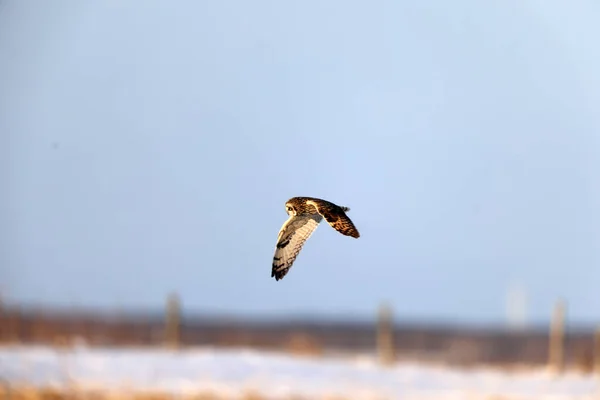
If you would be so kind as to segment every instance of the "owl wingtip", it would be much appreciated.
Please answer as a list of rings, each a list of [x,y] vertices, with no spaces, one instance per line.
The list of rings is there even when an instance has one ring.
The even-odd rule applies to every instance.
[[[284,271],[280,270],[274,267],[272,270],[271,276],[272,278],[274,277],[276,281],[278,281],[282,279],[287,273],[287,270]]]
[[[283,275],[275,274],[273,274],[272,277],[274,277],[276,281],[278,281],[282,279],[283,279]]]

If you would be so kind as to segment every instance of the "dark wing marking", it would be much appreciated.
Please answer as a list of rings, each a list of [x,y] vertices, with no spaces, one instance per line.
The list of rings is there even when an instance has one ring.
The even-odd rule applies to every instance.
[[[290,217],[284,224],[280,230],[272,265],[272,272],[271,277],[275,277],[277,281],[283,278],[291,267],[307,239],[310,237],[322,219],[321,215],[317,214],[303,214]]]
[[[334,204],[328,202],[312,201],[307,201],[307,204],[311,204],[315,206],[317,210],[332,227],[343,235],[359,238],[360,235],[350,218],[346,215],[345,211],[349,211],[349,207],[340,207]]]

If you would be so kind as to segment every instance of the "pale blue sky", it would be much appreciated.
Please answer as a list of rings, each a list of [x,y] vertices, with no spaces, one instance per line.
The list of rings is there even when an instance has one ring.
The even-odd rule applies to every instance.
[[[460,1],[285,2],[273,1],[13,1],[0,2],[0,122],[2,157],[0,288],[9,301],[104,307],[162,307],[166,293],[177,290],[188,310],[253,315],[294,315],[301,314],[371,316],[379,301],[388,300],[401,318],[428,320],[443,318],[465,322],[502,322],[505,318],[505,294],[511,283],[527,288],[530,320],[545,320],[556,297],[566,298],[572,320],[600,323],[600,158],[600,46],[600,6],[596,1],[518,0],[500,2]],[[290,273],[279,283],[269,276],[277,232],[286,218],[284,201],[298,195],[321,197],[346,206],[362,237],[355,241],[322,224],[303,249]]]

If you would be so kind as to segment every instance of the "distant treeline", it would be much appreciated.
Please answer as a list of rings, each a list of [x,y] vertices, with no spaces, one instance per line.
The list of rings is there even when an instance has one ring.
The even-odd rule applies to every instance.
[[[177,342],[179,347],[207,345],[225,347],[239,346],[317,354],[329,352],[373,353],[376,345],[376,327],[375,323],[355,322],[296,321],[288,322],[233,320],[223,320],[189,316],[182,316],[177,319]],[[143,313],[116,314],[85,311],[38,310],[30,308],[5,307],[0,309],[0,342],[11,343],[66,345],[77,339],[94,346],[163,346],[166,342],[166,315]],[[518,332],[492,328],[487,329],[463,327],[425,326],[410,325],[396,321],[393,330],[393,338],[397,359],[424,360],[460,365],[488,364],[509,365],[538,365],[546,363],[548,359],[549,336],[546,329],[532,329]],[[576,332],[568,332],[565,339],[565,360],[567,364],[575,364],[584,368],[593,368],[594,331],[582,329]]]

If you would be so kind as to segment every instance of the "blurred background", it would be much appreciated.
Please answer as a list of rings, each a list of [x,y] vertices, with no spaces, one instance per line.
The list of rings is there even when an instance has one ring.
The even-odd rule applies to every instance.
[[[394,359],[436,360],[447,363],[544,363],[549,359],[552,323],[566,348],[557,358],[591,367],[600,303],[600,157],[600,51],[598,47],[600,6],[594,1],[446,1],[212,2],[179,1],[71,2],[0,1],[0,247],[1,338],[5,342],[52,343],[77,337],[93,344],[252,346],[310,352],[345,351],[369,352],[395,346]],[[362,236],[352,241],[322,224],[307,243],[286,278],[277,282],[269,275],[277,234],[286,217],[284,203],[292,196],[316,196],[351,208],[349,214]],[[381,338],[389,324],[391,339]]]

